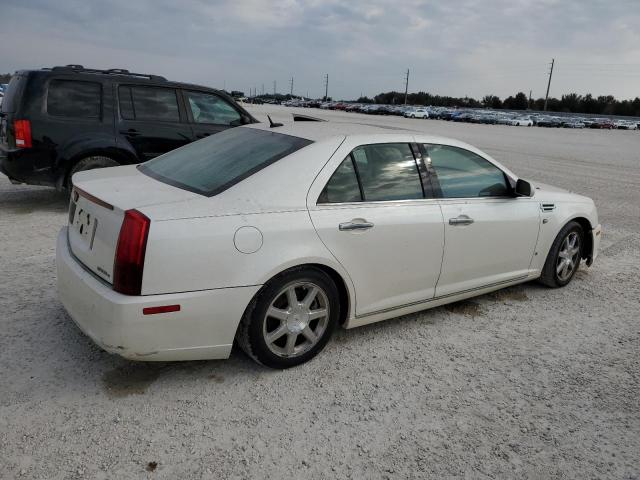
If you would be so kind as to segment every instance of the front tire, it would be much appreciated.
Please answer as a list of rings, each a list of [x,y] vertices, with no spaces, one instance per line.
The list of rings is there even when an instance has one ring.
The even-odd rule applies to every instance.
[[[289,368],[303,363],[311,359],[323,349],[329,340],[338,322],[340,305],[338,290],[331,278],[323,272],[314,268],[301,267],[289,270],[279,275],[267,283],[254,298],[243,315],[236,337],[239,345],[246,354],[259,363],[272,368]]]
[[[552,245],[548,255],[539,281],[546,286],[553,288],[563,287],[571,281],[579,267],[582,256],[584,233],[582,226],[575,221],[571,221],[564,226],[557,236]]]

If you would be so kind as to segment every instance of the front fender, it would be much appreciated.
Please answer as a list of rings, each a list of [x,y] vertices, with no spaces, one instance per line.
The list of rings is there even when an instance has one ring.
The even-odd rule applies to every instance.
[[[555,208],[551,211],[542,211],[541,216],[541,225],[539,237],[531,267],[532,269],[541,271],[543,267],[553,242],[563,227],[569,222],[573,220],[579,221],[585,228],[585,235],[589,235],[587,242],[590,251],[586,252],[587,264],[590,265],[597,251],[597,242],[592,240],[596,232],[594,231],[598,226],[598,219],[596,207],[593,203],[564,201],[566,202],[548,202],[554,204]],[[547,202],[542,202],[541,209],[543,204],[547,204]]]

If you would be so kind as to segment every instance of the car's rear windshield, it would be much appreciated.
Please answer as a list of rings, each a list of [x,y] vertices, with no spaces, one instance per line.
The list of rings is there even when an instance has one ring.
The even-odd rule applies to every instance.
[[[11,113],[15,112],[19,100],[22,94],[26,77],[21,75],[13,75],[5,91],[0,110],[3,113]]]
[[[216,195],[280,159],[312,143],[306,139],[274,132],[248,128],[231,128],[158,157],[139,166],[140,171],[158,180],[183,189],[207,196]]]

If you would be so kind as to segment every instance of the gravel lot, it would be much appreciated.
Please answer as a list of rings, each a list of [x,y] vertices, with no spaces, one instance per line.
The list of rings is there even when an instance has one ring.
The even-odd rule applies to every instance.
[[[339,331],[325,351],[310,363],[288,371],[271,371],[254,364],[235,348],[230,360],[164,364],[132,363],[100,351],[74,326],[55,297],[54,237],[66,220],[66,200],[51,189],[13,185],[0,176],[0,478],[270,478],[581,478],[640,479],[640,281],[640,132],[552,129],[477,125],[305,110],[296,111],[325,117],[412,128],[462,139],[483,149],[525,178],[535,179],[591,196],[598,206],[604,231],[600,256],[591,269],[582,269],[569,287],[555,291],[530,283],[456,304],[349,331]],[[262,121],[268,111],[275,121],[288,121],[291,108],[265,106],[251,108]]]

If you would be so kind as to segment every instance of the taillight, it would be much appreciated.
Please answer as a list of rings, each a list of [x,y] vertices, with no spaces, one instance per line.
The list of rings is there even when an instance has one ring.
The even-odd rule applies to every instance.
[[[14,123],[15,139],[16,147],[28,148],[32,148],[32,142],[31,125],[29,120],[15,120]]]
[[[127,210],[120,230],[115,257],[113,279],[113,290],[128,295],[140,295],[142,283],[146,246],[150,224],[150,219],[137,210]]]

